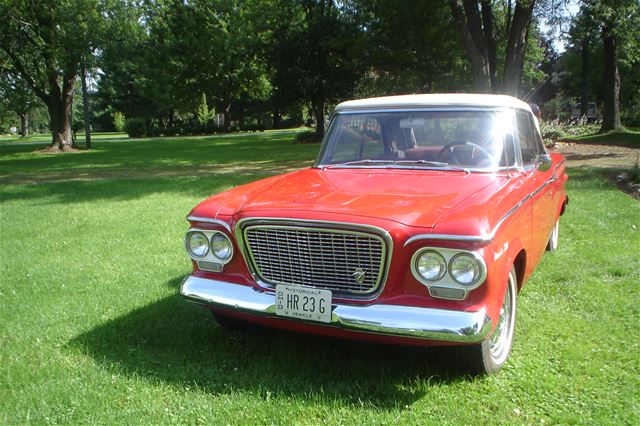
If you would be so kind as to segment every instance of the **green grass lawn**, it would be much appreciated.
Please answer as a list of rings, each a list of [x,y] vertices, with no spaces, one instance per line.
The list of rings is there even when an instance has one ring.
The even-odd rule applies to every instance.
[[[242,134],[238,135],[159,138],[129,140],[119,143],[97,140],[92,150],[81,150],[71,153],[55,154],[34,152],[34,145],[0,145],[0,182],[15,183],[100,179],[109,178],[181,176],[200,176],[204,174],[236,173],[240,171],[245,173],[290,167],[301,167],[311,164],[318,150],[318,144],[292,144],[293,131],[275,131],[254,135]]]
[[[178,294],[179,283],[191,269],[182,242],[188,210],[208,195],[276,172],[279,167],[311,163],[319,146],[292,144],[293,135],[268,135],[159,139],[119,143],[97,142],[95,151],[56,155],[33,153],[28,147],[0,146],[0,423],[199,424],[265,424],[484,423],[549,424],[553,423],[634,424],[640,419],[639,291],[640,273],[640,202],[619,191],[596,170],[572,169],[568,189],[572,201],[562,221],[560,251],[546,256],[521,295],[515,344],[508,365],[493,377],[468,377],[435,351],[333,340],[269,330],[230,332],[219,328],[206,310],[183,300]],[[55,182],[20,183],[29,174],[50,176]],[[86,175],[86,179],[60,180],[61,172]],[[234,167],[253,165],[235,174]]]
[[[591,134],[561,139],[563,140],[573,142],[578,142],[598,144],[607,144],[632,147],[633,148],[640,148],[640,131],[632,130],[628,130],[623,132],[611,132],[603,134]]]

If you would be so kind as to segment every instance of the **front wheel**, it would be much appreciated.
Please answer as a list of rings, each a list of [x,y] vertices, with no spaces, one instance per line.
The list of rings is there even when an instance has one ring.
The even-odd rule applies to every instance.
[[[499,316],[497,326],[490,337],[478,345],[466,348],[469,352],[469,359],[472,369],[480,373],[488,374],[492,374],[500,370],[508,358],[512,345],[515,327],[515,323],[517,302],[517,282],[515,269],[513,267],[509,275],[504,297]]]

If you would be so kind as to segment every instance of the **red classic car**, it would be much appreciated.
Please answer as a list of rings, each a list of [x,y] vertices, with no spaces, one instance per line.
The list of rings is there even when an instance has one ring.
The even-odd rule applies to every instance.
[[[210,197],[190,211],[185,243],[194,268],[181,287],[181,295],[212,310],[219,323],[225,325],[244,321],[308,333],[407,345],[458,345],[473,366],[481,372],[494,373],[505,363],[512,345],[518,293],[546,251],[557,249],[559,219],[568,203],[564,157],[545,152],[537,121],[527,104],[509,96],[448,94],[398,96],[349,101],[337,106],[315,164],[310,168],[250,183]]]

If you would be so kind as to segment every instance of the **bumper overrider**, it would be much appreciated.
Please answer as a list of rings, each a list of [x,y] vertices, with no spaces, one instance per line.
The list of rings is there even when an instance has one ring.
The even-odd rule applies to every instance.
[[[384,304],[350,305],[334,303],[332,307],[331,323],[312,323],[318,325],[359,332],[441,341],[465,343],[478,343],[485,339],[491,330],[491,321],[484,309],[476,312],[471,312]],[[181,288],[181,294],[190,301],[210,307],[234,310],[241,313],[263,317],[283,319],[298,322],[302,320],[278,316],[275,312],[275,294],[257,290],[248,286],[192,276],[188,276],[184,281]]]

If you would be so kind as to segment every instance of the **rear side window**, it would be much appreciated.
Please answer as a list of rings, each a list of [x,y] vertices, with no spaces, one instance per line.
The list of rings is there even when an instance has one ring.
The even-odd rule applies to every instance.
[[[533,122],[530,114],[523,111],[518,111],[516,115],[522,160],[523,164],[529,164],[533,162],[537,159],[538,155],[544,152]]]
[[[375,158],[384,154],[384,146],[382,140],[380,125],[377,120],[355,115],[349,116],[342,120],[336,129],[337,136],[341,139],[341,144],[337,146],[330,161],[332,162],[354,161],[363,158]]]

